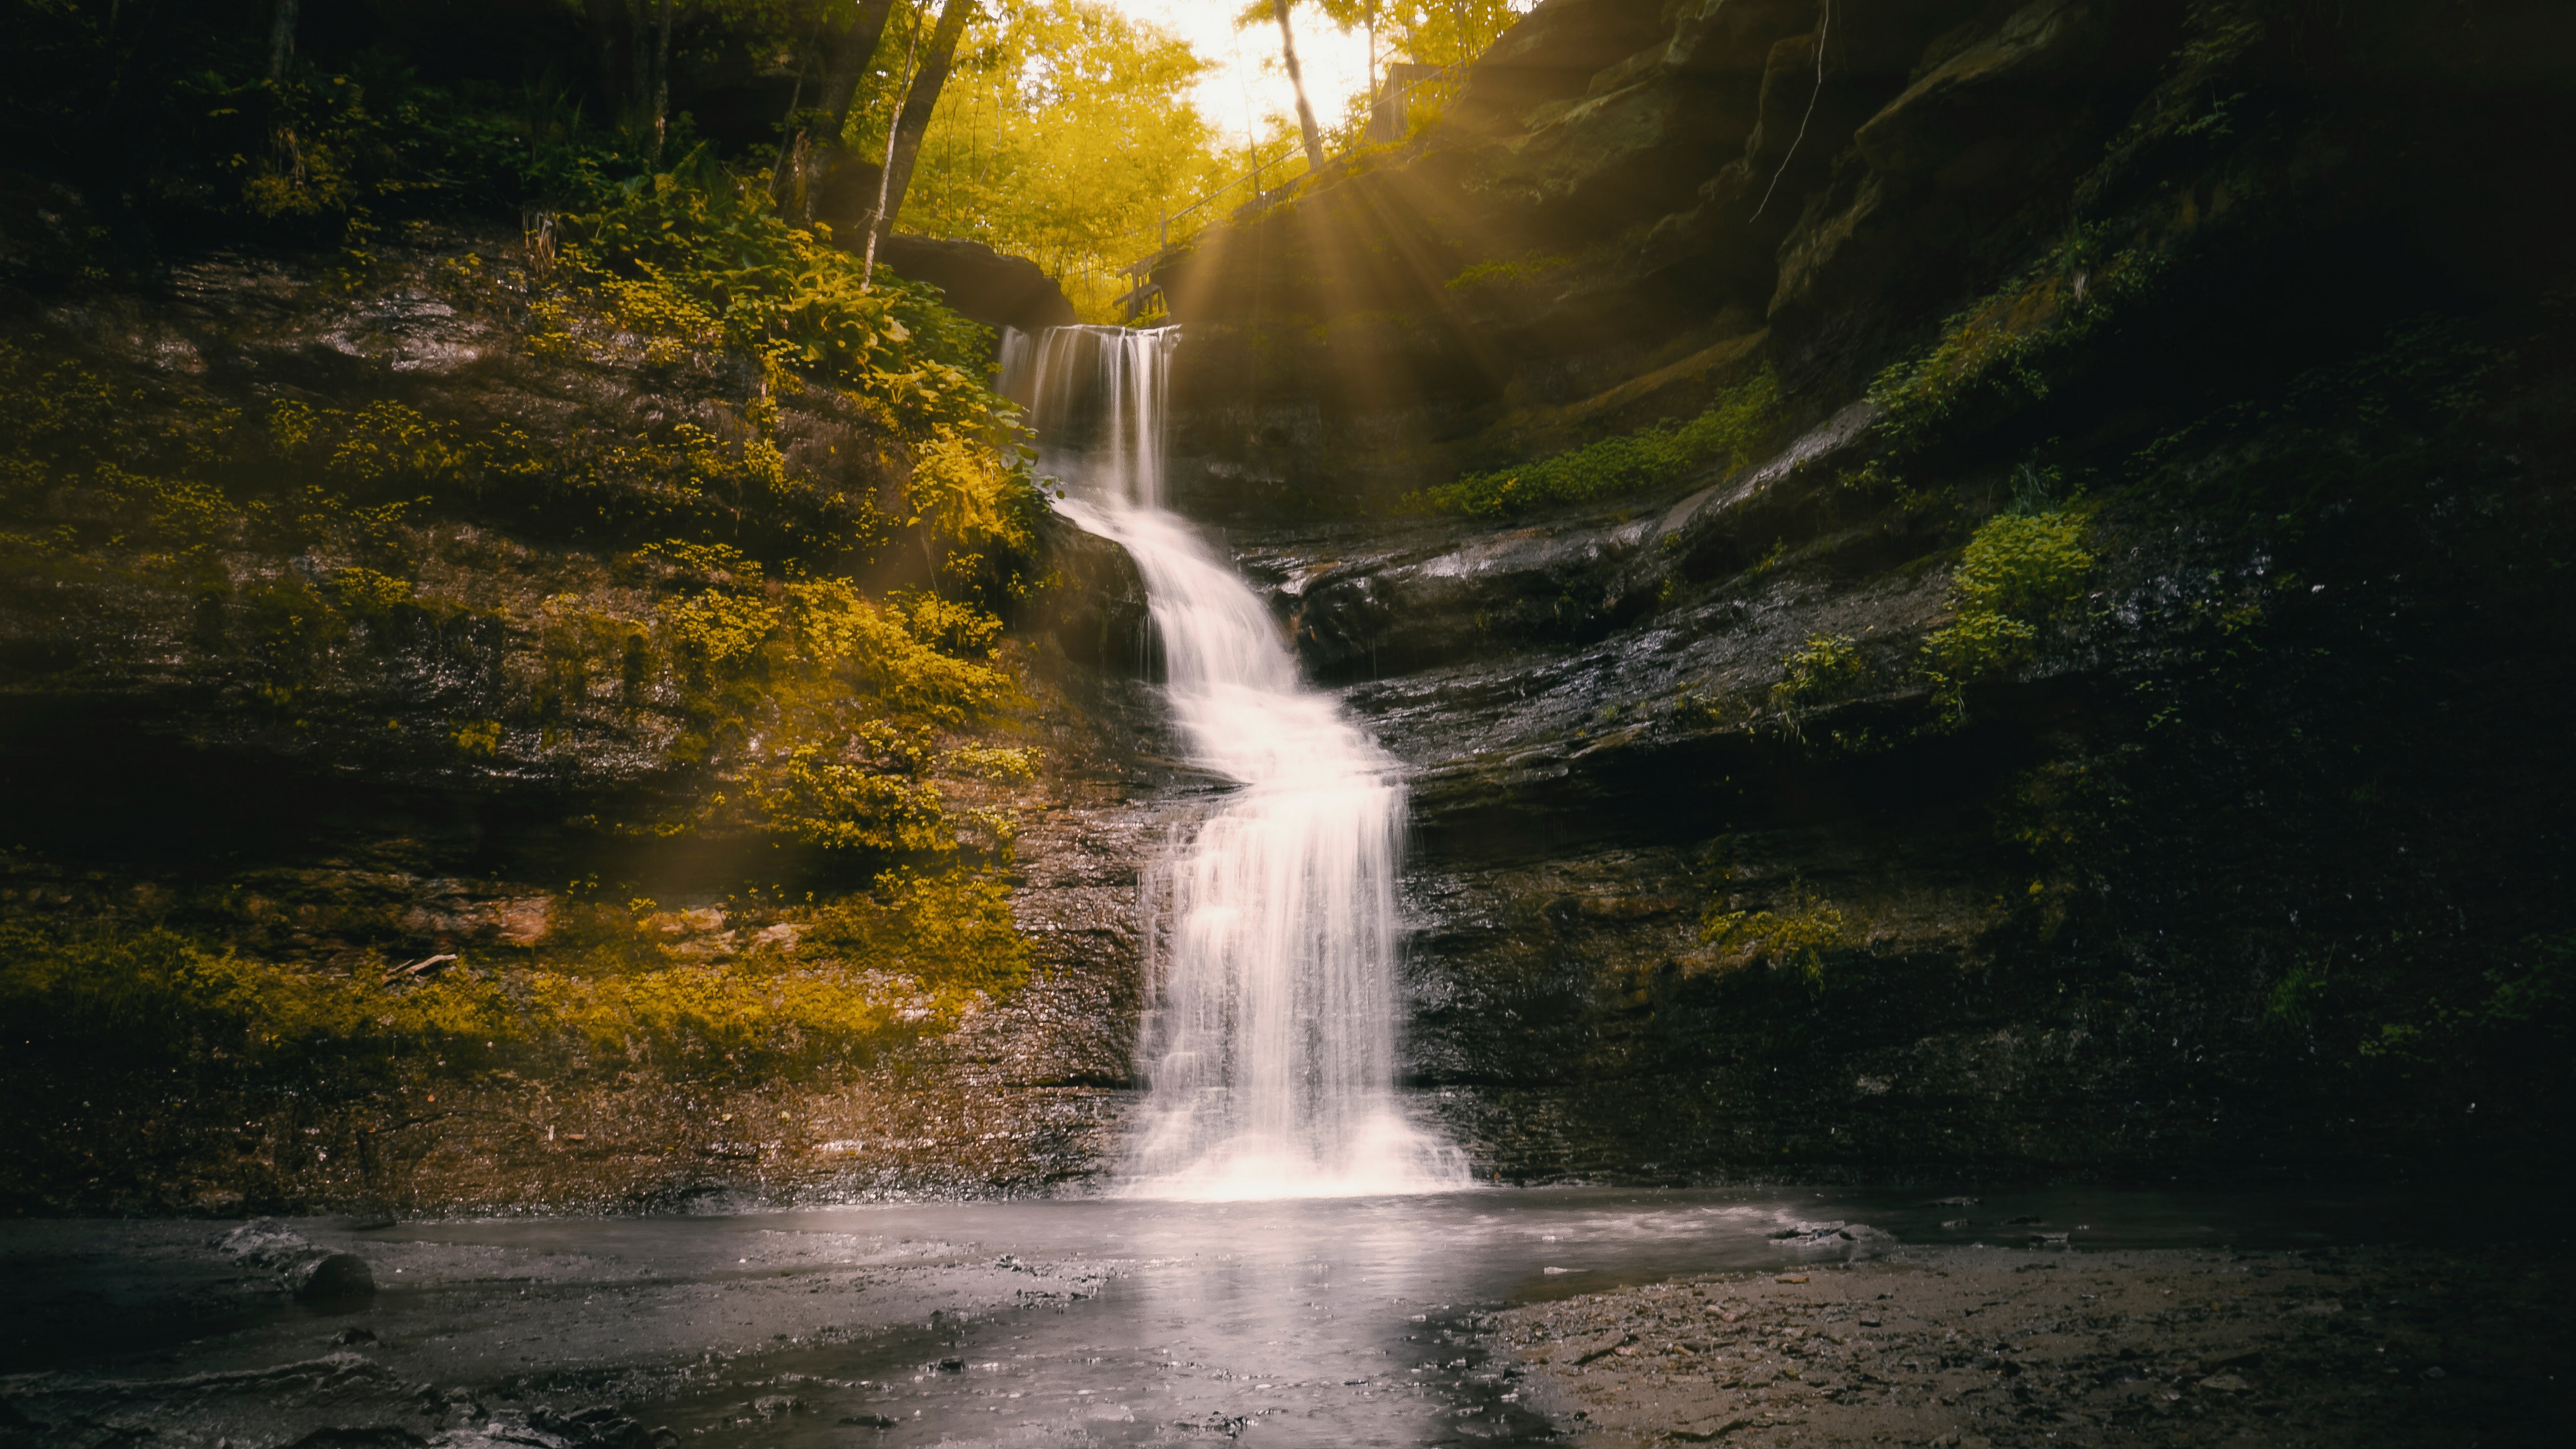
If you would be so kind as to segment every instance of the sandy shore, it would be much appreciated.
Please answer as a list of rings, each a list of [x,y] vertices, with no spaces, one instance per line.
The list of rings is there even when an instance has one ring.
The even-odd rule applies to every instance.
[[[1499,1316],[1498,1333],[1528,1374],[1522,1398],[1592,1447],[1714,1442],[1736,1445],[2126,1446],[2131,1445],[2564,1445],[2576,1431],[2570,1260],[2505,1249],[2485,1257],[2385,1249],[2273,1254],[1936,1249],[1776,1273],[1713,1275],[1526,1306]]]

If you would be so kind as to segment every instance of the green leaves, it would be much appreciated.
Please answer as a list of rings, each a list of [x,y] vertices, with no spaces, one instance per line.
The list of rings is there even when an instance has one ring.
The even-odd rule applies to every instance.
[[[2004,614],[2027,617],[2041,614],[2076,597],[2095,560],[2081,543],[2087,526],[2082,515],[2066,511],[2030,515],[2006,514],[1990,519],[1972,538],[1953,577],[1952,600],[1963,612]]]
[[[1924,649],[1944,712],[1955,721],[1962,707],[1961,688],[1970,679],[1996,673],[2029,659],[2047,616],[2079,597],[2096,560],[2083,543],[2088,524],[2082,512],[2004,513],[1990,519],[1973,535],[1952,578],[1950,598],[1955,620],[1926,639]]]
[[[984,330],[944,307],[934,289],[887,275],[869,281],[862,260],[778,219],[760,187],[726,171],[700,150],[648,181],[617,188],[594,210],[564,218],[566,273],[593,286],[623,322],[641,332],[700,346],[734,347],[814,378],[883,401],[919,432],[982,427],[993,421],[998,401],[981,383]]]
[[[1778,392],[1777,376],[1767,368],[1749,380],[1721,392],[1708,410],[1684,423],[1658,422],[1637,431],[1600,440],[1579,449],[1512,468],[1463,475],[1455,481],[1407,497],[1406,507],[1487,517],[1509,516],[1549,506],[1598,500],[1670,483],[1714,463],[1741,468],[1770,437]]]
[[[1245,162],[1190,104],[1189,94],[1205,63],[1176,38],[1091,0],[1040,0],[1008,8],[995,22],[974,27],[942,96],[901,211],[904,229],[977,240],[1032,258],[1059,279],[1083,317],[1112,321],[1114,300],[1135,283],[1116,271],[1159,246],[1165,207],[1182,207],[1246,170]],[[1171,235],[1181,238],[1246,197],[1238,188],[1228,198],[1175,221]]]

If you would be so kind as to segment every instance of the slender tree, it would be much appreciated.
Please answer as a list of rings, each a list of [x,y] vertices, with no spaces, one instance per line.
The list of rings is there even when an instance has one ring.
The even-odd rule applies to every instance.
[[[672,23],[672,0],[659,0],[658,33],[653,67],[652,118],[655,157],[658,163],[665,143],[669,92],[669,54]]]
[[[862,290],[872,285],[874,262],[880,238],[887,230],[883,223],[887,210],[894,155],[899,129],[896,125],[888,125],[884,159],[878,168],[876,204],[868,212],[862,278]],[[908,85],[918,53],[921,33],[918,14],[909,14],[907,54],[903,72],[897,79]]]
[[[282,79],[294,52],[299,20],[300,0],[275,0],[271,17],[269,75],[271,79]]]
[[[629,25],[629,69],[631,80],[625,99],[624,115],[631,118],[637,110],[650,102],[650,55],[647,0],[626,0]]]
[[[1282,50],[1285,67],[1293,88],[1303,143],[1311,168],[1320,172],[1326,161],[1315,116],[1309,101],[1295,47],[1289,0],[1272,0],[1272,8],[1281,34]]]
[[[830,33],[820,108],[828,117],[827,143],[837,145],[858,88],[866,75],[893,12],[895,0],[854,0],[847,22]]]
[[[898,217],[920,147],[953,64],[954,54],[965,27],[977,10],[977,0],[946,0],[906,93],[905,101],[890,138],[880,203],[872,237],[889,233]]]
[[[601,101],[612,115],[618,110],[625,88],[619,41],[624,5],[621,0],[584,0],[584,17],[592,45]]]

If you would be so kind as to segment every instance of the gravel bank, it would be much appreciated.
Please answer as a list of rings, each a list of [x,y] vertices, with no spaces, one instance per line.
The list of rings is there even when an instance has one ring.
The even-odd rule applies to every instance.
[[[1498,1316],[1498,1335],[1525,1365],[1524,1402],[1554,1416],[1585,1447],[1714,1442],[1736,1445],[2100,1446],[2245,1444],[2340,1446],[2563,1444],[2571,1409],[2571,1264],[2563,1252],[2479,1257],[2391,1249],[2262,1254],[2168,1251],[2081,1254],[1973,1248],[1911,1251],[1879,1261],[1691,1278],[1526,1306]]]

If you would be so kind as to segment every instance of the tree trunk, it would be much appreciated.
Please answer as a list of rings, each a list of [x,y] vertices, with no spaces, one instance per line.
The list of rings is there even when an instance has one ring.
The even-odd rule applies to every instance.
[[[1303,143],[1312,170],[1321,171],[1327,159],[1322,148],[1319,129],[1302,80],[1302,73],[1295,48],[1290,16],[1289,0],[1273,0],[1273,9],[1281,33],[1284,64],[1293,87]]]
[[[654,86],[652,98],[652,117],[655,159],[660,160],[666,135],[669,89],[669,55],[672,18],[672,0],[660,0],[657,43],[654,64]]]
[[[586,27],[594,51],[599,96],[604,113],[612,117],[621,109],[625,89],[619,42],[623,8],[619,0],[585,0],[584,9]]]
[[[881,224],[888,207],[888,183],[891,179],[894,151],[899,131],[899,125],[890,125],[886,137],[884,161],[878,167],[876,201],[866,214],[866,234],[863,253],[862,290],[872,286],[874,261],[884,228]],[[903,75],[907,83],[913,74],[921,37],[916,15],[912,25]]]
[[[918,152],[953,62],[954,53],[966,25],[977,9],[976,0],[945,0],[928,48],[913,78],[892,135],[885,180],[885,200],[880,208],[873,235],[889,234],[901,208]]]
[[[856,0],[853,22],[839,30],[830,40],[820,107],[829,117],[828,135],[822,138],[828,145],[837,146],[857,89],[864,78],[889,21],[895,0]]]
[[[1369,67],[1368,78],[1369,95],[1374,98],[1380,90],[1379,67],[1378,12],[1378,0],[1371,0],[1365,15]]]
[[[650,48],[647,16],[649,0],[626,0],[629,24],[629,66],[630,85],[621,107],[622,119],[631,118],[650,101]]]
[[[275,0],[272,11],[268,76],[273,80],[283,78],[287,66],[293,55],[299,19],[300,0]]]

